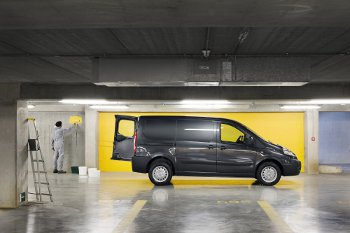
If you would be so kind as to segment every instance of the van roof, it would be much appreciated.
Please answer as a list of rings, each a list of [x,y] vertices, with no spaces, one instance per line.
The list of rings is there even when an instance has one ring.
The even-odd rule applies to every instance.
[[[239,122],[231,119],[221,118],[206,117],[190,116],[158,116],[154,115],[156,116],[141,116],[140,115],[139,120],[147,118],[164,118],[181,119],[192,119],[199,120],[197,119],[204,120],[209,120],[224,121],[228,121],[232,122],[237,125],[238,125],[248,131],[252,134],[257,136],[257,137],[261,138],[260,136],[246,126]]]
[[[214,120],[223,121],[221,120],[236,122],[234,123],[242,124],[234,120],[222,118],[207,117],[191,116],[141,116],[139,117],[140,119],[147,118],[164,118],[181,119],[185,119],[206,120]]]

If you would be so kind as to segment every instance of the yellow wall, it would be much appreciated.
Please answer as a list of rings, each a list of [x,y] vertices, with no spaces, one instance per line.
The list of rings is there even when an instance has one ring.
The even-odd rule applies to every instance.
[[[101,171],[131,171],[131,162],[111,160],[113,145],[115,122],[115,114],[135,116],[146,115],[173,115],[196,116],[205,116],[232,119],[242,123],[254,131],[263,138],[272,142],[279,144],[288,148],[296,154],[298,158],[302,163],[302,171],[304,171],[304,113],[109,113],[99,113],[99,165]]]

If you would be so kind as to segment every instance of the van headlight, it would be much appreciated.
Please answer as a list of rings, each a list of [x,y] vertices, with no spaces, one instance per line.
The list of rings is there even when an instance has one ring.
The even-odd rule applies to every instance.
[[[288,149],[287,148],[283,148],[283,153],[288,156],[294,159],[297,159],[296,155]]]

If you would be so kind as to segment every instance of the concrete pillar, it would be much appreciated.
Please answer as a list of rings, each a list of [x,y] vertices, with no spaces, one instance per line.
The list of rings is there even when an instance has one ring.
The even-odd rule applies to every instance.
[[[90,109],[87,105],[85,108],[85,165],[88,167],[97,167],[99,166],[98,161],[98,124],[99,126],[98,119],[98,113],[96,110]]]
[[[27,145],[28,141],[28,121],[27,123],[28,114],[27,101],[17,101],[17,126],[16,130],[17,134],[16,138],[17,140],[17,150],[16,154],[17,154],[16,160],[17,165],[16,166],[17,170],[16,175],[17,173],[17,200],[19,200],[19,196],[21,193],[25,193],[25,202],[17,202],[17,206],[24,204],[28,201],[28,149]]]
[[[306,111],[305,114],[305,169],[308,175],[309,174],[317,174],[319,173],[318,168],[319,163],[318,158],[318,154],[319,132],[319,112],[316,110],[312,110],[310,111]]]
[[[0,208],[13,208],[17,207],[21,204],[19,196],[23,191],[27,200],[28,181],[27,177],[28,173],[27,166],[28,157],[27,148],[27,125],[26,121],[27,115],[27,110],[26,103],[22,101],[16,102],[19,96],[20,86],[15,84],[1,84],[0,87],[0,159]]]

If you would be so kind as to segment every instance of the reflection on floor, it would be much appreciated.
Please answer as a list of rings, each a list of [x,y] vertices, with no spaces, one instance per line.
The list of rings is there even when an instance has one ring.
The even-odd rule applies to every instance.
[[[72,174],[58,175],[50,175],[50,181],[53,187],[54,203],[40,204],[32,204],[11,210],[0,210],[0,232],[111,232],[266,232],[350,232],[350,175],[327,175],[311,176],[303,175],[296,177],[283,177],[280,183],[274,187],[265,187],[256,184],[254,179],[209,178],[197,177],[173,177],[173,185],[164,187],[154,187],[149,181],[147,175],[131,173],[103,173],[100,178],[81,177]]]
[[[350,173],[350,163],[345,163],[341,164],[321,164],[319,165],[323,165],[334,166],[339,167],[341,168],[343,173]]]

